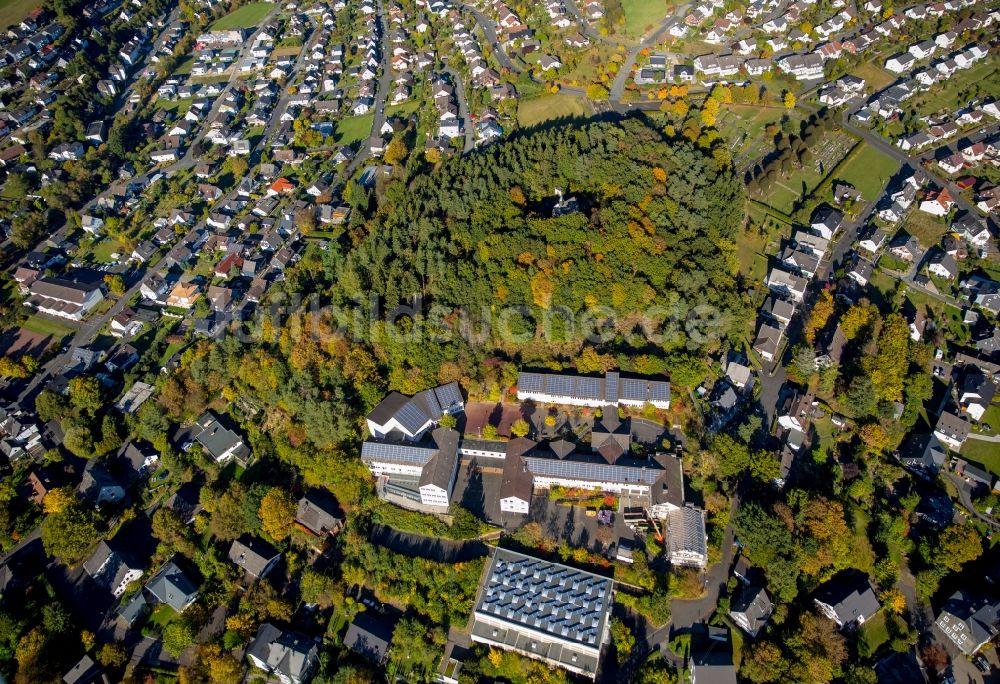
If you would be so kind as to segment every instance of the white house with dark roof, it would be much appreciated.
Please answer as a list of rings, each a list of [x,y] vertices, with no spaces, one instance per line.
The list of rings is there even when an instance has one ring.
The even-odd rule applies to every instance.
[[[773,611],[773,606],[765,590],[760,587],[740,586],[734,594],[730,602],[729,616],[738,627],[752,637],[756,637],[766,624]]]
[[[859,571],[844,571],[830,580],[819,589],[814,598],[815,603],[822,613],[835,622],[840,627],[860,626],[873,617],[881,607],[869,578]]]
[[[770,272],[766,281],[767,286],[774,292],[787,297],[798,303],[803,301],[808,283],[806,278],[796,275],[788,271],[774,267]]]
[[[457,382],[453,382],[435,388],[422,391],[412,397],[408,397],[397,392],[389,393],[366,417],[367,428],[374,438],[396,438],[414,441],[419,440],[424,433],[439,422],[443,416],[461,413],[464,409],[464,401]]]
[[[56,277],[43,277],[34,281],[29,288],[30,296],[25,302],[26,305],[46,314],[75,321],[79,321],[104,299],[99,282],[86,282]]]
[[[949,448],[955,451],[959,451],[968,437],[970,430],[970,423],[966,420],[948,411],[943,411],[940,415],[934,429],[934,436]]]
[[[981,596],[975,596],[970,592],[960,589],[954,593],[942,607],[934,624],[966,655],[973,655],[997,635],[1000,624],[1000,603]]]
[[[275,677],[283,684],[305,684],[311,677],[319,663],[319,650],[317,641],[301,633],[289,631],[283,631],[268,623],[264,623],[260,627],[254,639],[247,648],[246,655],[255,667]]]
[[[217,417],[209,410],[199,418],[192,432],[193,437],[217,463],[225,463],[233,459],[243,462],[249,457],[250,451],[238,434],[221,423]]]

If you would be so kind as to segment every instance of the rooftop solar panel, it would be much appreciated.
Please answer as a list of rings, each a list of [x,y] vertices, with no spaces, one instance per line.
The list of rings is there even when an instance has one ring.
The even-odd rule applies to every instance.
[[[429,419],[427,415],[423,412],[413,400],[409,400],[395,415],[395,419],[411,433],[415,433],[421,429]]]
[[[617,403],[619,398],[619,374],[615,372],[608,372],[606,375],[605,400],[610,403]]]
[[[573,396],[575,387],[574,377],[570,376],[548,375],[546,381],[547,389],[547,393],[554,396]]]
[[[366,441],[362,445],[361,455],[363,459],[378,460],[383,460],[401,463],[408,463],[418,465],[426,465],[437,451],[436,449],[426,448],[387,442]]]
[[[649,384],[649,389],[650,399],[658,401],[668,401],[670,398],[670,383],[659,381],[651,381]]]
[[[554,477],[604,482],[636,483],[651,486],[657,481],[662,471],[655,469],[639,468],[578,461],[571,461],[532,457],[525,457],[528,470],[535,476]]]
[[[620,379],[621,390],[620,391],[620,398],[629,401],[646,401],[647,397],[647,381],[627,378]]]
[[[436,396],[441,407],[445,408],[464,403],[457,383],[453,382],[441,386],[435,389]]]
[[[544,390],[545,384],[545,375],[537,373],[528,373],[524,372],[519,374],[518,383],[518,389],[525,392],[540,392]]]
[[[598,378],[588,378],[582,377],[577,379],[577,396],[584,398],[599,399],[601,396],[601,388],[602,380]]]

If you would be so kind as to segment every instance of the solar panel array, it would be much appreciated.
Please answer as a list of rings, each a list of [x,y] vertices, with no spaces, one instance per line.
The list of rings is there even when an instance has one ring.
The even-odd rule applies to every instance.
[[[540,392],[544,390],[545,386],[545,374],[523,372],[519,374],[518,383],[518,390],[526,392]]]
[[[603,463],[532,457],[525,458],[529,472],[536,477],[547,477],[571,480],[583,480],[599,482],[633,483],[651,486],[656,483],[662,474],[661,470],[654,468],[640,468],[625,466],[610,465]]]
[[[396,412],[394,418],[411,433],[415,433],[421,429],[430,419],[428,415],[423,411],[415,401],[411,399]]]
[[[463,399],[460,391],[457,382],[453,382],[436,388],[434,392],[440,407],[444,409],[463,403]]]
[[[619,393],[619,374],[615,372],[607,372],[606,377],[605,400],[611,403],[615,403],[618,401]]]
[[[621,380],[621,392],[620,396],[623,400],[645,402],[647,398],[647,380],[625,378]]]
[[[385,461],[418,465],[426,465],[438,450],[433,448],[428,448],[390,442],[368,441],[362,443],[361,458],[366,461]]]
[[[612,584],[610,579],[498,548],[486,586],[483,590],[477,612],[529,629],[545,632],[562,639],[597,648],[601,646],[602,624],[610,609]]]
[[[656,381],[649,381],[649,397],[650,401],[670,401],[670,385],[668,382]]]
[[[597,378],[569,375],[530,373],[519,373],[518,392],[532,394],[546,394],[553,398],[563,397],[615,404],[622,400],[643,403],[651,401],[670,401],[670,382],[642,379],[620,378],[618,373],[608,372],[604,378]]]

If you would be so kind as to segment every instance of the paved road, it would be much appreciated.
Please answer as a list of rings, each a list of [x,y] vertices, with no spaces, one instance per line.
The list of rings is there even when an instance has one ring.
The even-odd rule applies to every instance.
[[[967,438],[975,440],[996,443],[1000,443],[1000,434],[988,435],[980,433],[970,432]]]
[[[565,9],[574,17],[580,28],[583,35],[594,41],[608,43],[615,43],[609,37],[603,35],[591,25],[588,19],[580,11],[574,0],[567,0],[564,4]]]
[[[615,103],[621,103],[627,81],[631,74],[633,66],[642,50],[652,46],[661,39],[662,35],[673,23],[676,17],[685,15],[691,3],[686,3],[676,7],[672,13],[666,17],[654,31],[643,38],[640,43],[633,47],[622,64],[617,74],[610,91],[610,99]],[[655,102],[657,109],[660,102]]]
[[[495,23],[474,7],[462,4],[462,7],[471,13],[474,18],[479,25],[491,47],[494,54],[501,67],[515,73],[520,73],[523,69],[507,55],[499,41]]]
[[[279,92],[278,100],[273,108],[263,136],[259,142],[255,152],[261,153],[266,143],[272,139],[281,127],[281,117],[287,109],[291,96],[286,88],[282,88]],[[294,79],[301,70],[307,57],[310,53],[313,45],[323,36],[323,31],[314,28],[313,33],[309,40],[305,42],[295,61],[290,77]]]
[[[444,72],[448,74],[451,78],[454,88],[455,95],[458,103],[459,117],[462,123],[464,135],[464,143],[463,152],[468,153],[472,151],[475,145],[474,134],[474,128],[472,124],[470,111],[463,82],[461,77],[457,72],[447,67]]]
[[[67,346],[37,372],[18,397],[22,403],[32,399],[49,378],[62,370],[69,362],[75,350],[90,343],[110,320],[121,312],[132,298],[138,294],[142,283],[146,279],[147,269],[142,265],[126,277],[130,286],[104,314],[90,317],[80,325]],[[207,131],[209,122],[217,111],[225,96],[232,88],[236,80],[237,71],[234,66],[234,71],[226,88],[216,100],[212,108],[212,113],[204,118],[198,137],[202,138]],[[238,63],[245,57],[261,29],[280,9],[276,6],[262,22],[259,28],[244,45]],[[169,173],[176,169],[194,165],[197,161],[194,157],[189,146],[185,157],[169,167],[159,171]],[[198,230],[207,224],[200,222],[189,231],[184,240],[192,240]],[[156,272],[163,276],[169,271],[165,258],[161,260]],[[222,203],[236,197],[236,186],[218,202]],[[158,171],[154,169],[139,177],[148,177]],[[268,136],[264,136],[258,149],[268,140]],[[57,231],[64,234],[66,230],[65,224]],[[87,206],[96,201],[96,196]]]
[[[386,120],[385,108],[392,80],[392,73],[389,60],[392,53],[392,47],[388,33],[388,24],[384,0],[378,0],[377,8],[378,14],[376,21],[381,31],[382,44],[381,53],[381,73],[378,82],[375,105],[375,110],[371,133],[372,138],[381,137],[381,129]]]
[[[970,212],[974,215],[980,215],[979,210],[964,199],[961,195],[961,191],[950,181],[931,169],[920,166],[919,162],[888,142],[880,136],[867,129],[861,128],[850,123],[847,112],[842,117],[842,127],[858,136],[877,149],[915,171],[920,171],[932,178],[937,185],[948,188],[956,204],[960,209]]]

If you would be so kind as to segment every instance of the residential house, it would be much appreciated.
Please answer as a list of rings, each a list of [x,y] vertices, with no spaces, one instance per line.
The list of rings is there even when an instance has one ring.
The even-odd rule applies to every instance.
[[[344,519],[337,514],[337,507],[328,497],[318,493],[312,492],[305,495],[299,500],[295,521],[315,536],[324,537],[337,533],[343,527]]]
[[[280,553],[264,540],[245,534],[232,542],[228,555],[229,559],[238,566],[246,573],[256,579],[264,578],[277,564],[281,557]]]
[[[79,322],[99,303],[104,299],[100,282],[76,280],[65,277],[43,277],[34,281],[29,288],[30,295],[24,304],[46,314]]]
[[[119,598],[126,590],[130,584],[137,581],[142,575],[145,570],[144,566],[132,560],[129,554],[123,550],[112,548],[106,541],[101,540],[94,552],[83,564],[84,570],[97,584],[110,590],[114,598]]]
[[[123,487],[108,471],[102,461],[95,459],[87,461],[82,478],[77,490],[83,498],[97,505],[120,502],[125,496],[125,491]]]
[[[827,205],[823,205],[814,212],[811,221],[811,228],[822,237],[828,240],[832,239],[842,226],[844,219],[843,213]]]
[[[202,446],[206,453],[218,463],[225,463],[232,459],[242,463],[249,457],[250,451],[238,434],[224,425],[220,421],[212,412],[208,411],[199,418],[192,433],[192,437]]]
[[[957,388],[959,406],[973,421],[978,422],[982,420],[983,416],[990,406],[996,392],[996,386],[992,380],[976,368],[972,367],[966,370],[961,382]]]
[[[948,600],[941,609],[934,624],[967,656],[973,655],[994,638],[997,634],[1000,621],[1000,602],[960,588]]]
[[[275,677],[283,684],[305,684],[310,678],[319,664],[319,647],[316,640],[297,632],[283,631],[268,623],[264,623],[259,628],[255,637],[248,647],[246,654],[255,667]]]
[[[166,300],[166,305],[172,307],[184,309],[189,309],[193,307],[196,302],[201,296],[201,290],[199,284],[192,282],[178,282],[171,290]]]
[[[873,617],[881,607],[870,580],[867,575],[859,571],[849,570],[840,573],[820,587],[814,598],[815,603],[822,613],[835,622],[840,628],[860,626]]]
[[[808,280],[787,271],[774,267],[770,272],[767,278],[766,284],[775,293],[789,298],[798,303],[802,303],[808,284]]]
[[[929,273],[938,277],[953,280],[958,276],[959,271],[957,263],[954,257],[942,249],[939,248],[929,257],[927,269]]]
[[[934,434],[945,446],[955,451],[959,451],[968,437],[970,430],[970,423],[966,420],[948,411],[942,411],[935,426]]]
[[[922,211],[940,217],[946,216],[954,205],[954,201],[946,187],[941,189],[928,192],[920,203],[918,208]]]
[[[773,606],[764,589],[760,587],[740,586],[734,594],[730,601],[729,615],[733,622],[754,639],[766,624],[773,610]]]
[[[728,631],[724,628],[708,626],[707,631],[707,637],[704,642],[692,648],[690,666],[691,684],[737,684],[736,669],[733,663],[732,650]]]
[[[347,648],[359,654],[377,665],[381,665],[386,661],[393,636],[394,626],[383,617],[365,612],[361,612],[356,615],[345,635],[343,645]]]
[[[198,588],[196,584],[177,564],[175,560],[171,559],[164,564],[153,576],[145,586],[146,591],[158,602],[169,606],[179,613],[187,609],[198,598]]]
[[[887,238],[886,233],[876,226],[869,225],[859,233],[859,247],[864,250],[873,255],[877,254],[883,247]]]

